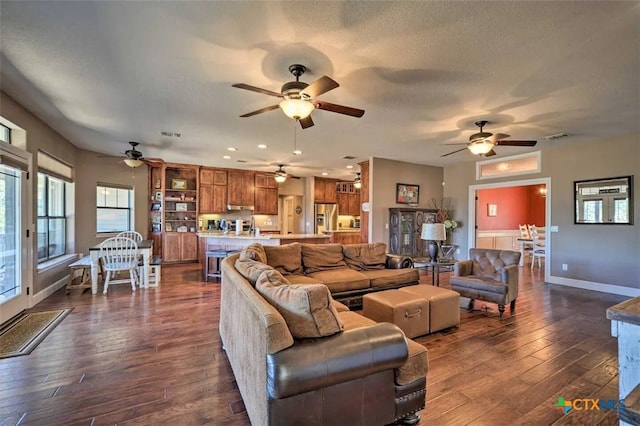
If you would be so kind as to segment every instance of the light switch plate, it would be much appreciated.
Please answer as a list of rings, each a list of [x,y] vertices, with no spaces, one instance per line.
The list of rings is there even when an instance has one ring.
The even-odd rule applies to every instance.
[[[554,232],[558,232],[558,226],[551,226],[550,229],[550,231],[556,233]]]

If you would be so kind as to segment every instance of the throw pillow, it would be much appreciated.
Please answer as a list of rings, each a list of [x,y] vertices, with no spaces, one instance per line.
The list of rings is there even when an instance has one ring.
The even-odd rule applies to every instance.
[[[270,304],[276,308],[283,317],[293,337],[299,339],[324,337],[343,331],[344,327],[333,304],[331,295],[327,287],[323,284],[297,284],[286,285],[285,278],[275,270],[268,270],[261,274],[256,283],[256,289]]]
[[[266,256],[267,264],[271,266],[283,275],[300,274],[303,272],[301,254],[301,247],[299,243],[293,243],[279,246],[263,246]]]
[[[263,263],[267,263],[267,259],[265,251],[262,245],[258,243],[252,243],[241,251],[239,259],[243,260],[248,259],[257,261]]]
[[[344,245],[343,250],[345,261],[350,268],[357,270],[369,270],[384,269],[386,264],[386,243],[373,243],[371,244],[364,244]]]
[[[346,263],[345,263],[341,244],[302,244],[301,246],[302,262],[304,266],[304,270],[305,274],[339,268],[346,268]]]
[[[237,271],[253,285],[255,286],[257,280],[262,272],[269,270],[274,270],[272,267],[264,263],[249,259],[237,259],[235,263],[235,267]]]

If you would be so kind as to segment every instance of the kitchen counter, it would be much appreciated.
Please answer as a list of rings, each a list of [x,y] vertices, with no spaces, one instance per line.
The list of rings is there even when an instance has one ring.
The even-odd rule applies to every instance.
[[[225,234],[221,232],[211,231],[201,231],[197,233],[198,237],[205,238],[231,239],[238,240],[265,240],[282,239],[286,240],[313,239],[328,239],[328,235],[316,234],[262,234],[257,236],[246,234],[237,235],[234,233],[229,233]]]
[[[326,234],[339,233],[358,233],[360,232],[360,228],[341,228],[343,229],[333,230],[326,230],[322,232]]]

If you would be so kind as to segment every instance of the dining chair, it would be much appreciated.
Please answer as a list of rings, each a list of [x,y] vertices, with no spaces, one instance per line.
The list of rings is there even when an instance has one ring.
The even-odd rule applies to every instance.
[[[142,241],[143,241],[143,235],[135,231],[124,231],[117,234],[117,237],[131,238],[132,239],[138,243]]]
[[[531,240],[531,235],[529,225],[525,224],[519,224],[520,238],[522,240]],[[529,255],[530,257],[532,250],[533,252],[533,247],[532,243],[521,241],[519,242],[522,247],[522,253],[525,258],[522,259],[524,265],[526,263],[526,256]]]
[[[137,242],[130,238],[116,236],[108,239],[103,242],[100,247],[100,257],[104,263],[105,277],[103,294],[107,294],[109,284],[114,274],[120,271],[129,271],[132,291],[136,290],[136,282],[139,280],[138,275],[138,259],[139,255]]]
[[[531,260],[531,270],[535,262],[536,258],[538,259],[538,268],[541,268],[541,259],[546,257],[546,246],[545,227],[537,227],[533,224],[530,228],[531,236],[533,244],[533,248],[531,252],[532,257]]]

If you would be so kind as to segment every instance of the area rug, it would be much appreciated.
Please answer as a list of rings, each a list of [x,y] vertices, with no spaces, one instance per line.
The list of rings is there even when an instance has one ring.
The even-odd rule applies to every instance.
[[[35,312],[25,312],[19,315],[15,318],[9,321],[0,328],[0,359],[30,354],[40,342],[71,312],[73,308]]]

